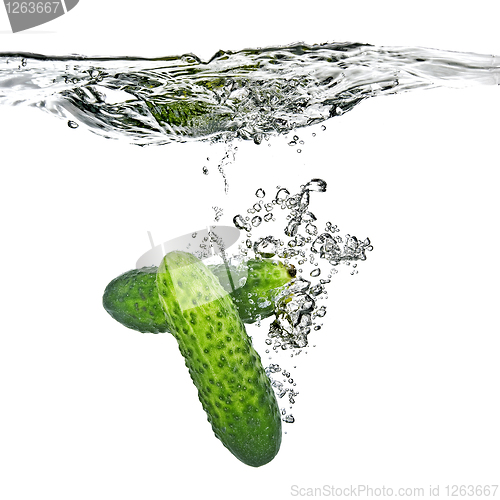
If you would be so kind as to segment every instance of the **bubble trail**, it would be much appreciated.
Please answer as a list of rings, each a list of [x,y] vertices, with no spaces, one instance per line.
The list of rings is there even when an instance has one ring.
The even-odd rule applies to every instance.
[[[250,231],[254,232],[251,221],[239,214],[234,217],[232,224],[245,231],[245,242],[240,244],[239,249],[240,255],[246,258],[266,259],[271,258],[280,260],[286,265],[294,268],[294,277],[290,282],[279,289],[275,295],[274,310],[274,319],[269,325],[267,344],[275,352],[286,350],[293,356],[309,345],[309,336],[312,331],[318,332],[322,327],[322,320],[327,313],[326,305],[322,304],[328,297],[327,289],[333,275],[337,273],[337,268],[343,264],[350,266],[351,274],[357,274],[357,262],[366,260],[368,252],[372,251],[373,247],[369,238],[361,239],[347,233],[344,238],[337,234],[340,229],[329,221],[323,226],[325,230],[320,234],[317,226],[313,225],[320,217],[311,211],[311,200],[327,191],[326,180],[314,178],[300,187],[298,192],[290,192],[285,186],[277,186],[273,201],[267,209],[272,218],[275,210],[283,213],[285,220],[276,222],[273,233],[269,234],[270,226],[262,228],[268,235],[250,237]],[[259,188],[254,195],[258,198],[264,190]],[[279,232],[283,237],[276,237]]]

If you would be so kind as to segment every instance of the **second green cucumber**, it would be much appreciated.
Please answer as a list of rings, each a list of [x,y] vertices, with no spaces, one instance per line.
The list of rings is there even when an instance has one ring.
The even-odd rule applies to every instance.
[[[246,323],[251,323],[271,316],[274,311],[274,298],[279,289],[295,276],[295,268],[287,267],[280,262],[269,259],[253,259],[244,263],[238,268],[222,264],[209,267],[218,279],[223,287],[232,297],[242,321]],[[160,305],[156,284],[157,267],[153,266],[131,270],[117,277],[108,284],[103,295],[103,305],[106,311],[116,320],[127,327],[145,333],[161,333],[169,331],[163,310]]]

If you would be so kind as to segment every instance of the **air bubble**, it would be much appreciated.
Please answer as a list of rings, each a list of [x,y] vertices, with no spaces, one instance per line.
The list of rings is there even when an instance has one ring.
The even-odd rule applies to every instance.
[[[313,222],[317,220],[316,216],[313,213],[309,212],[305,212],[302,216],[302,222]]]
[[[308,234],[312,235],[316,235],[317,233],[317,228],[315,225],[311,224],[307,224],[306,228],[305,229]]]
[[[277,193],[275,199],[278,202],[283,201],[290,195],[289,191],[285,188],[281,188]]]
[[[262,222],[262,218],[259,216],[254,216],[256,217],[252,218],[252,224],[254,227],[258,227],[261,223]]]
[[[327,184],[324,180],[320,179],[313,179],[305,185],[304,189],[309,191],[324,192],[326,191]]]
[[[326,314],[326,308],[325,306],[321,306],[315,313],[316,317],[324,317]]]
[[[269,237],[261,238],[254,243],[254,249],[255,253],[265,258],[270,258],[276,255],[280,242],[271,236],[267,236]]]
[[[233,222],[235,226],[239,229],[249,231],[251,230],[251,227],[242,216],[243,215],[237,215],[233,218]]]

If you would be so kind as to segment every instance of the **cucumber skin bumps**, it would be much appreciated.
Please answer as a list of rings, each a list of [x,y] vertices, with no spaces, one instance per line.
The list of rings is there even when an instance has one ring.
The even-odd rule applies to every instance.
[[[258,354],[253,347],[233,301],[212,272],[196,257],[188,253],[175,251],[166,255],[158,269],[156,283],[161,305],[165,313],[167,327],[176,339],[193,381],[198,390],[199,397],[215,435],[233,455],[249,466],[258,467],[269,463],[278,453],[281,442],[281,419],[275,395]]]
[[[295,276],[295,270],[292,266],[286,267],[281,262],[268,259],[257,260],[253,259],[244,263],[244,269],[232,267],[228,270],[224,264],[208,266],[211,271],[215,274],[226,291],[231,294],[243,322],[252,323],[270,316],[274,313],[274,298],[279,289]],[[156,286],[157,266],[131,270],[120,275],[108,284],[103,295],[103,305],[106,311],[116,320],[125,326],[143,333],[162,333],[168,331],[164,313],[160,303]],[[244,277],[246,281],[243,286],[238,286],[240,277]],[[233,283],[229,281],[229,276],[233,276]]]

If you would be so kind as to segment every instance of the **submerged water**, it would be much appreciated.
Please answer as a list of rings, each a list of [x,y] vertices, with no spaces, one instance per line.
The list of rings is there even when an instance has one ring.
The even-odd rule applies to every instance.
[[[0,54],[0,104],[33,106],[67,120],[71,129],[82,125],[104,137],[123,140],[140,145],[158,145],[173,142],[251,140],[258,144],[270,136],[284,134],[346,113],[366,98],[434,87],[460,87],[471,84],[500,85],[500,57],[420,48],[378,47],[366,44],[334,43],[314,46],[300,45],[217,53],[207,62],[191,54],[153,59],[123,58],[50,57],[32,54]],[[349,266],[348,273],[357,274],[358,261],[363,261],[372,249],[371,240],[350,235],[340,236],[337,226],[311,211],[310,200],[326,191],[327,183],[321,179],[313,179],[296,189],[278,186],[273,193],[267,186],[257,187],[252,207],[234,216],[233,222],[245,237],[238,254],[242,258],[278,258],[297,268],[297,276],[281,290],[275,304],[275,317],[267,324],[266,355],[286,350],[293,357],[309,345],[309,335],[320,330],[327,310],[328,287],[341,264]],[[282,406],[295,404],[296,384],[286,368],[274,363],[266,368],[282,407],[283,421],[292,423],[294,419]],[[223,166],[232,159],[231,145],[219,167],[227,187]],[[222,215],[222,209],[214,206],[216,222]]]
[[[191,54],[152,59],[119,57],[90,58],[78,56],[54,57],[32,54],[0,54],[0,104],[34,106],[68,120],[68,126],[75,128],[82,125],[107,138],[124,139],[132,143],[143,145],[195,140],[228,141],[236,138],[252,140],[257,143],[272,135],[282,134],[341,115],[369,97],[437,87],[459,87],[471,84],[499,85],[500,81],[500,57],[413,47],[383,47],[354,43],[332,43],[313,46],[298,44],[288,46],[217,53],[207,62]]]

